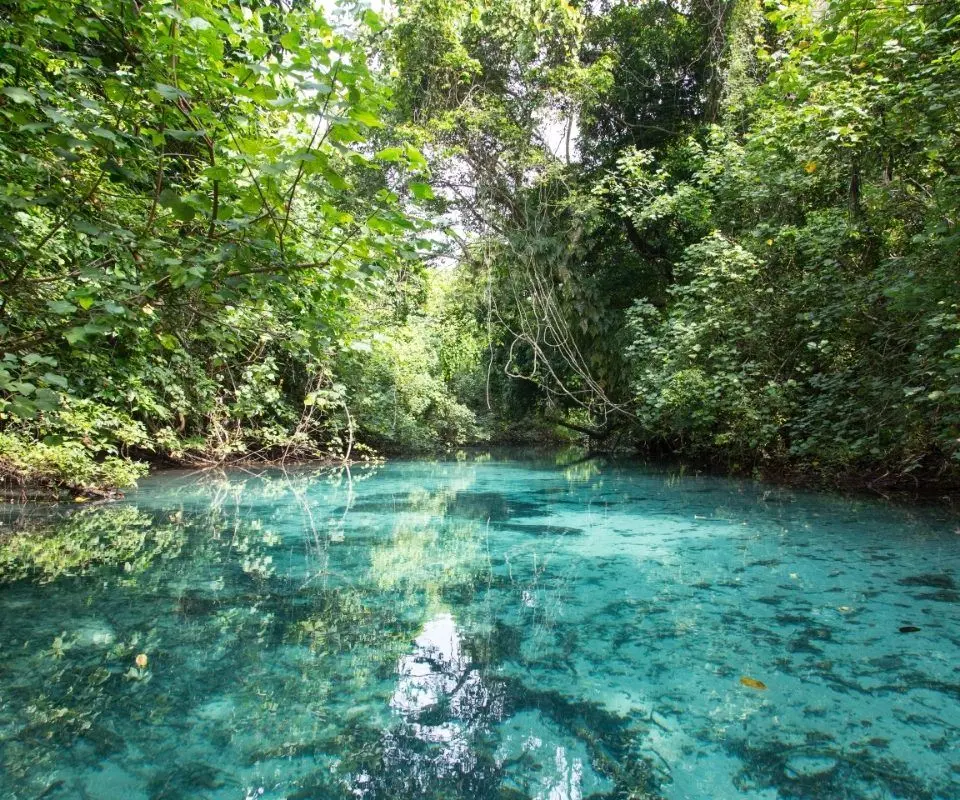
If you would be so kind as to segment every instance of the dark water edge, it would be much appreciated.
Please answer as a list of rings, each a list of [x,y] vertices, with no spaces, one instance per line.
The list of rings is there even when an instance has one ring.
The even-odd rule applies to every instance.
[[[876,497],[901,503],[916,503],[957,507],[960,503],[960,466],[950,469],[930,467],[905,472],[897,465],[873,464],[827,469],[808,462],[777,459],[732,458],[722,452],[695,457],[689,455],[679,456],[669,448],[652,445],[639,447],[639,452],[614,453],[612,457],[632,459],[645,464],[684,469],[716,477],[745,478],[782,487],[823,492],[830,492],[853,496]]]
[[[819,493],[854,499],[889,501],[894,504],[946,509],[960,514],[960,474],[945,474],[941,471],[891,477],[887,470],[872,468],[841,473],[818,471],[806,465],[783,462],[737,465],[718,457],[681,457],[666,449],[618,448],[607,450],[578,445],[561,446],[557,442],[521,445],[505,442],[493,445],[466,445],[456,451],[446,451],[428,455],[396,453],[389,457],[390,461],[456,460],[458,452],[472,458],[481,455],[520,461],[554,459],[561,463],[596,461],[605,464],[685,476],[702,476],[754,484],[762,491],[791,491]]]

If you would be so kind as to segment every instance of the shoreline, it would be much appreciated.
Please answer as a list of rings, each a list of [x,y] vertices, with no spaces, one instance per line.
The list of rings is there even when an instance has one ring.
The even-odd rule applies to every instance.
[[[657,455],[629,450],[601,451],[575,445],[501,443],[491,445],[473,444],[445,451],[397,453],[365,459],[311,458],[271,459],[239,459],[221,462],[206,462],[201,459],[184,461],[161,455],[138,453],[137,462],[143,464],[147,471],[138,481],[168,472],[202,472],[240,470],[329,469],[374,466],[397,461],[457,461],[459,454],[483,455],[520,462],[571,455],[571,463],[556,462],[559,468],[601,459],[616,464],[732,480],[740,480],[767,485],[772,490],[804,491],[886,501],[898,505],[934,506],[960,513],[960,481],[956,478],[906,481],[902,477],[884,482],[890,473],[838,474],[833,476],[798,465],[773,465],[766,467],[731,467],[706,458],[685,458],[667,453]],[[121,500],[138,487],[88,487],[76,492],[27,480],[18,485],[10,475],[0,482],[0,502],[11,505],[103,504]]]

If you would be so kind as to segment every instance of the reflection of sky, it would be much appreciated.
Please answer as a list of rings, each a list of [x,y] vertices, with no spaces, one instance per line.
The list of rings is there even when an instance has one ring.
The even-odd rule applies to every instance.
[[[412,713],[423,710],[439,701],[440,697],[454,688],[458,677],[469,662],[461,653],[460,639],[453,616],[448,613],[442,613],[426,623],[421,633],[415,640],[415,653],[401,657],[398,668],[399,684],[391,702],[392,706],[403,713]]]
[[[414,752],[403,741],[403,736],[388,735],[393,745],[387,747],[388,761],[395,761],[394,767],[401,769],[424,786],[457,774],[469,773],[475,769],[477,760],[472,750],[470,717],[484,714],[464,714],[477,690],[485,694],[478,673],[471,670],[469,658],[463,653],[460,635],[453,617],[448,613],[440,613],[426,623],[414,642],[414,652],[401,658],[397,667],[398,683],[390,702],[391,707],[405,718],[406,724],[402,734],[439,746],[439,750],[426,755]],[[420,722],[420,715],[435,709],[440,713],[430,722]]]
[[[414,738],[441,746],[441,750],[429,759],[429,768],[436,778],[456,772],[469,772],[477,764],[470,735],[503,721],[502,699],[484,683],[465,652],[455,620],[450,613],[443,612],[428,621],[414,641],[413,652],[400,658],[398,665],[398,683],[390,702],[392,708],[405,718]],[[496,757],[498,765],[531,760],[538,764],[536,785],[528,786],[533,800],[582,800],[584,771],[582,758],[570,753],[550,725],[545,725],[540,715],[526,712],[506,721],[501,728],[501,744]],[[445,712],[429,723],[419,722],[420,715],[445,705]],[[426,765],[418,759],[419,768]]]
[[[461,729],[460,722],[450,719],[434,725],[423,725],[416,721],[417,715],[444,701],[450,703],[450,717],[457,717],[465,696],[469,694],[468,688],[476,688],[479,684],[479,675],[475,673],[468,675],[469,658],[462,653],[460,638],[454,619],[449,613],[441,613],[426,623],[414,643],[414,652],[401,658],[398,667],[398,684],[391,701],[391,706],[406,717],[413,725],[417,737],[427,741],[453,741]]]

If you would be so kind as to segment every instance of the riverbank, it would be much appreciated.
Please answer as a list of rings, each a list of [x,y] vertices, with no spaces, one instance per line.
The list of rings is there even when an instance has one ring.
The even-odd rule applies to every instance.
[[[319,467],[376,463],[382,459],[367,448],[356,448],[342,455],[302,449],[240,454],[225,458],[215,458],[213,453],[192,452],[175,455],[140,450],[120,455],[103,456],[74,441],[52,445],[37,441],[12,440],[0,433],[0,498],[9,502],[56,501],[86,502],[121,498],[126,490],[135,488],[138,480],[150,474],[173,468],[197,469],[271,467],[293,464],[311,463]]]
[[[604,449],[595,448],[587,437],[572,437],[564,430],[541,425],[526,429],[526,435],[494,437],[458,447],[438,447],[432,451],[392,448],[383,453],[354,442],[345,454],[313,447],[280,447],[226,455],[215,450],[183,449],[165,451],[130,448],[123,452],[105,452],[73,440],[53,444],[0,434],[0,498],[10,502],[51,501],[85,502],[118,499],[145,476],[170,469],[265,468],[307,464],[321,468],[428,457],[451,458],[456,453],[488,453],[522,459],[556,457],[559,465],[570,466],[596,459],[663,467],[680,473],[755,480],[773,487],[877,497],[901,503],[933,504],[955,508],[960,504],[960,475],[942,470],[904,473],[875,464],[858,469],[826,469],[816,464],[782,459],[733,459],[721,452],[697,456],[682,455],[668,449],[619,445]]]

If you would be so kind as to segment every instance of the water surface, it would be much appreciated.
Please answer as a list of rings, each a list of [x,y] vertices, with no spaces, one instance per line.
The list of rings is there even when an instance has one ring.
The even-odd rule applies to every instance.
[[[471,457],[459,462],[400,462],[354,472],[290,471],[158,474],[122,503],[74,510],[29,525],[47,531],[43,540],[17,533],[0,546],[0,798],[230,798],[505,800],[793,798],[960,798],[960,538],[957,521],[940,512],[598,462],[510,461]]]

